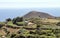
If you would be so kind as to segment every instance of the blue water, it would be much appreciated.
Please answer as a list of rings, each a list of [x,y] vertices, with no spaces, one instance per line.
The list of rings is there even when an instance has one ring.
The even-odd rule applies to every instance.
[[[43,12],[48,13],[54,16],[60,16],[60,8],[31,8],[27,9],[0,9],[0,21],[5,21],[6,18],[13,18],[18,16],[22,16],[26,14],[30,11],[39,11]]]

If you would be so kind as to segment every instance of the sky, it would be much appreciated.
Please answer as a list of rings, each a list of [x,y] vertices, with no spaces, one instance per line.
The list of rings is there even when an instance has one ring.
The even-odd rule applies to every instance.
[[[54,16],[60,16],[60,0],[0,0],[0,21],[2,21],[6,19],[7,18],[13,18],[18,16],[22,16],[30,11],[35,11],[33,10],[38,11],[45,12],[50,14]]]
[[[40,8],[38,7],[43,8],[51,8],[49,7],[54,8],[60,7],[60,0],[0,0],[0,9],[4,8],[2,9],[7,8],[5,9],[11,8],[9,9],[14,8]]]

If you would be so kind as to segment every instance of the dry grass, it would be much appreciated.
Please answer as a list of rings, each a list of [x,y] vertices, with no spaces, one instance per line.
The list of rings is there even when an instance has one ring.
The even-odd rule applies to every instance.
[[[60,20],[54,19],[45,19],[41,21],[45,22],[54,23],[60,22]]]
[[[0,30],[0,35],[6,35],[6,33],[2,30]]]

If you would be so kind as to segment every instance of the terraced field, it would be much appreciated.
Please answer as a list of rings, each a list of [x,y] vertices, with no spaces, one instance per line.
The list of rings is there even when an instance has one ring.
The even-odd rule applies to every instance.
[[[60,26],[58,25],[57,25],[60,21],[60,20],[54,19],[39,19],[41,18],[37,19],[33,18],[35,19],[30,19],[26,20],[30,22],[26,23],[24,21],[20,22],[16,22],[16,24],[12,24],[14,23],[11,21],[6,22],[8,23],[2,22],[0,22],[0,37],[5,36],[3,37],[10,38],[60,38]],[[25,24],[25,25],[24,26],[24,24]],[[30,25],[29,26],[29,24],[30,24]]]

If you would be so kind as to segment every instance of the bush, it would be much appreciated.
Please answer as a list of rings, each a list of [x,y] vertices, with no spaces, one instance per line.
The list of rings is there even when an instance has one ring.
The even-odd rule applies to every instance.
[[[25,36],[16,36],[13,38],[25,38]]]
[[[27,38],[36,38],[33,36],[27,36]]]
[[[30,34],[37,34],[35,32],[31,31],[30,30]]]
[[[10,19],[12,18],[10,18],[6,19],[7,22],[12,20]]]
[[[60,22],[59,22],[55,25],[60,26]]]
[[[13,20],[13,24],[16,24],[16,22],[22,22],[23,21],[23,17],[15,17],[17,18],[13,18],[12,22]]]
[[[11,34],[10,38],[13,38],[17,35],[13,33],[14,34]]]
[[[47,36],[45,35],[40,35],[40,38],[47,38]]]
[[[24,22],[16,22],[16,25],[21,26],[23,26]]]

